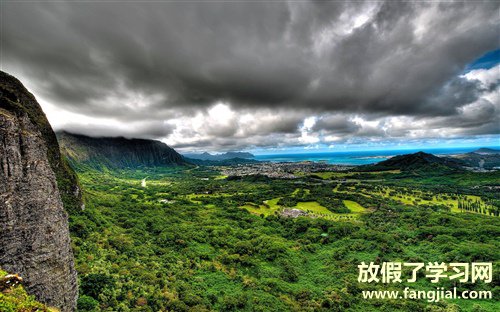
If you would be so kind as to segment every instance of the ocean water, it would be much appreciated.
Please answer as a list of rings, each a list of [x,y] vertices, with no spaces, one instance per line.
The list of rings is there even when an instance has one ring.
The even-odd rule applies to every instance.
[[[255,159],[260,161],[281,162],[295,162],[306,161],[325,162],[330,164],[349,165],[361,165],[375,163],[382,161],[397,155],[409,154],[421,151],[437,155],[447,155],[465,153],[473,151],[478,149],[478,147],[462,147],[460,148],[440,148],[395,150],[367,151],[335,152],[311,153],[282,154],[264,155],[256,155]],[[494,149],[499,147],[490,147]]]

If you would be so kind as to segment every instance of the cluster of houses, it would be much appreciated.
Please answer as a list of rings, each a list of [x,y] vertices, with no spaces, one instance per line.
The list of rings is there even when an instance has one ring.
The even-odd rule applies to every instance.
[[[264,162],[248,164],[240,164],[229,167],[224,167],[222,170],[222,174],[229,176],[238,176],[261,175],[272,178],[293,179],[297,178],[305,173],[332,171],[344,171],[349,169],[350,167],[338,165],[333,165],[322,162],[303,161],[301,162]]]

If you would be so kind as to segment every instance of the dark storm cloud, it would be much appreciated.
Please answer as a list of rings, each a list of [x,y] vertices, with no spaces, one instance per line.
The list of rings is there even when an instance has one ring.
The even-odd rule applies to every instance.
[[[281,114],[277,119],[272,122],[264,124],[258,128],[257,133],[261,134],[274,133],[292,133],[296,132],[303,120],[305,116],[295,115],[291,114],[285,115],[285,113],[281,113]]]
[[[242,134],[243,136],[256,135],[281,134],[296,133],[303,121],[307,116],[307,112],[288,111],[282,109],[280,110],[268,111],[257,115],[255,123],[253,125],[241,124],[237,126],[243,129]]]
[[[353,133],[361,127],[359,125],[347,119],[346,116],[340,115],[335,115],[333,116],[326,116],[319,119],[315,124],[312,129],[316,131],[326,130],[338,134],[342,134]]]
[[[186,115],[193,116],[219,102],[228,103],[234,111],[272,109],[284,117],[245,131],[243,135],[260,135],[264,133],[296,133],[306,114],[364,114],[377,117],[390,116],[444,117],[459,116],[461,108],[478,100],[482,91],[476,82],[460,77],[461,72],[468,64],[488,51],[499,47],[499,2],[396,2],[392,1],[342,2],[313,1],[309,2],[91,2],[58,2],[3,2],[3,69],[27,78],[41,96],[63,109],[95,117],[109,116],[123,122],[138,121],[154,123]],[[375,129],[370,132],[347,120],[332,120],[320,118],[314,128],[341,134],[372,132],[382,136],[385,132]],[[230,138],[241,134],[237,129],[238,123],[209,128],[208,135]],[[138,128],[132,131],[141,136],[167,134],[171,131]]]
[[[461,114],[447,117],[441,117],[427,123],[430,128],[461,128],[464,134],[470,133],[477,134],[500,134],[500,112],[494,104],[486,100],[482,99],[466,109],[461,112]]]
[[[443,94],[451,80],[457,80],[456,76],[466,64],[486,51],[497,46],[498,27],[493,26],[499,21],[487,10],[494,9],[495,4],[483,5],[473,5],[443,3],[438,6],[435,13],[429,12],[430,18],[416,25],[414,23],[430,4],[426,3],[407,3],[385,2],[372,21],[346,38],[331,52],[329,67],[330,72],[324,75],[319,85],[311,94],[311,98],[319,103],[324,109],[333,108],[362,112],[393,114],[401,114],[440,115],[453,113],[455,108],[468,103],[459,101],[433,104],[434,98]],[[430,29],[419,38],[417,27],[427,27]],[[473,88],[466,86],[472,95],[464,94],[461,98],[469,99],[474,97]]]

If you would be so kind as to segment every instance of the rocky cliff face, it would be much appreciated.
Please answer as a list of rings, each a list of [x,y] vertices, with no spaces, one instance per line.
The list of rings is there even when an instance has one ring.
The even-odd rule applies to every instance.
[[[12,273],[17,273],[24,278],[26,290],[39,300],[52,306],[60,308],[63,312],[75,310],[77,295],[76,273],[70,243],[67,215],[63,205],[62,195],[67,198],[68,208],[76,209],[80,205],[79,188],[74,175],[62,160],[55,136],[43,112],[33,96],[22,85],[18,80],[4,72],[0,72],[0,248],[0,267]]]

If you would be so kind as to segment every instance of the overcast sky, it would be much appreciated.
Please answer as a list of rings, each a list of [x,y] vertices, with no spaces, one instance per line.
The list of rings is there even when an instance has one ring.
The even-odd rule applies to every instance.
[[[121,136],[159,139],[181,151],[201,151],[306,149],[333,150],[350,146],[367,147],[482,144],[500,145],[500,5],[499,1],[441,2],[352,1],[348,2],[304,1],[243,2],[233,1],[166,2],[156,1],[72,1],[24,2],[2,1],[1,69],[19,78],[37,97],[54,128],[95,136]]]

